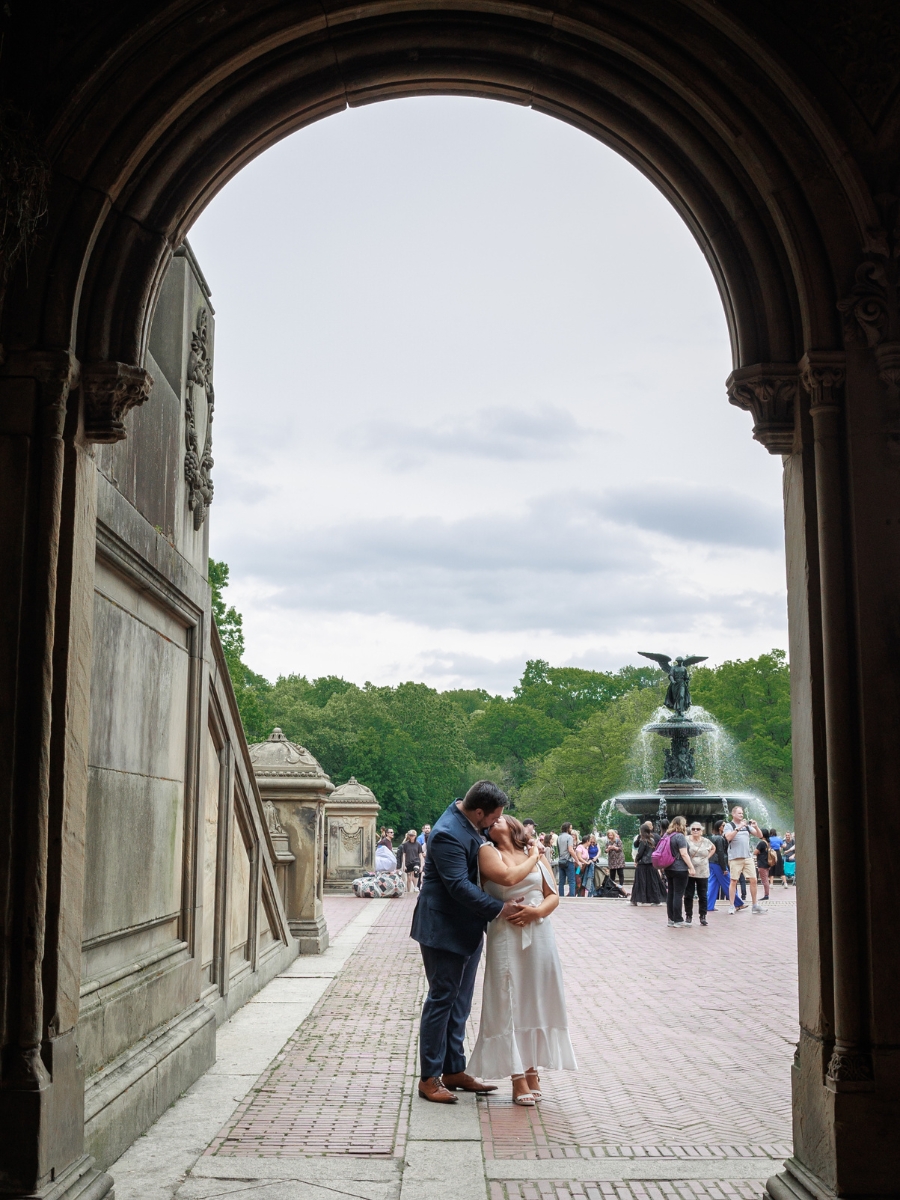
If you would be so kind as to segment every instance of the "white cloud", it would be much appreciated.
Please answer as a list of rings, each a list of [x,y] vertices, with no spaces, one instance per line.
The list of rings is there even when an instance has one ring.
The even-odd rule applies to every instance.
[[[216,301],[216,498],[210,516],[211,552],[232,566],[231,601],[244,611],[248,662],[263,672],[341,673],[360,681],[423,678],[449,686],[486,680],[511,686],[526,658],[619,667],[650,636],[661,646],[732,658],[786,644],[779,463],[751,440],[749,417],[728,405],[723,383],[731,365],[724,315],[709,269],[681,220],[653,187],[622,159],[578,131],[530,111],[486,101],[434,98],[357,108],[308,128],[261,156],[218,196],[190,235]]]
[[[459,459],[486,459],[507,462],[518,462],[561,457],[575,445],[602,436],[602,432],[582,425],[565,409],[551,404],[530,411],[508,406],[481,409],[466,420],[446,419],[427,425],[384,420],[368,422],[347,433],[347,441],[361,450],[380,452],[390,466],[403,470],[419,466],[436,456],[450,456]]]

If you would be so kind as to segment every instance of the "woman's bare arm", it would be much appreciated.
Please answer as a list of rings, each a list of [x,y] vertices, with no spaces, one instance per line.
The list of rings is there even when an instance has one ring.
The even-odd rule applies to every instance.
[[[479,848],[479,869],[482,877],[501,886],[512,886],[520,882],[533,870],[539,854],[536,844],[531,847],[528,857],[520,864],[508,865],[495,846],[486,843]]]

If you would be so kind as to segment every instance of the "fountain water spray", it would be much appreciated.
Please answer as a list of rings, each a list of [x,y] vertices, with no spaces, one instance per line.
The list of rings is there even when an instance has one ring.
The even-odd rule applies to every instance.
[[[765,804],[759,797],[737,790],[739,772],[735,743],[705,709],[691,706],[689,667],[705,658],[695,656],[670,660],[668,656],[641,652],[643,656],[656,660],[669,676],[670,681],[663,708],[642,729],[637,742],[634,765],[644,791],[624,793],[613,798],[601,807],[598,818],[609,818],[614,810],[654,822],[662,832],[668,824],[670,811],[684,815],[688,823],[701,821],[709,832],[715,819],[728,816],[732,807],[739,804],[763,824],[770,824],[770,815]],[[653,773],[659,759],[654,742],[657,735],[670,741],[665,751],[663,777],[651,793]],[[699,777],[698,761],[704,764],[713,785],[712,791]]]

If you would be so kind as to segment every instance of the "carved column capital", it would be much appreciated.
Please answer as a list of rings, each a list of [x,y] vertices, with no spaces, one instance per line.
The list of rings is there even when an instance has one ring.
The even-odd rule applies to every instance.
[[[800,374],[803,385],[810,397],[810,411],[813,416],[826,412],[836,412],[840,410],[840,396],[845,380],[845,356],[844,352],[820,351],[808,351],[800,361]]]
[[[867,1052],[856,1048],[850,1049],[836,1047],[829,1062],[826,1079],[827,1084],[831,1090],[867,1090],[874,1087],[874,1070],[871,1055]]]
[[[867,255],[856,269],[853,286],[848,296],[838,303],[838,309],[843,314],[845,337],[848,342],[866,345],[874,351],[880,379],[891,386],[900,387],[900,256],[900,227],[898,197],[881,197],[885,227],[876,231]]]
[[[145,402],[153,385],[153,378],[142,368],[118,362],[100,362],[84,365],[82,372],[82,385],[85,401],[85,437],[89,442],[112,443],[125,439],[127,435],[123,419],[132,408]]]
[[[736,406],[751,413],[754,419],[753,436],[772,454],[791,454],[794,442],[794,410],[798,387],[798,372],[795,364],[757,364],[736,370],[727,378],[726,385],[729,401]]]

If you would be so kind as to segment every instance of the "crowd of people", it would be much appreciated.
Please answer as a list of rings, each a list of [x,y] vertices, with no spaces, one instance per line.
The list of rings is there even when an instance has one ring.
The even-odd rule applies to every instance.
[[[645,821],[633,842],[634,875],[630,894],[625,889],[625,847],[617,829],[581,834],[566,821],[558,833],[538,832],[533,819],[522,822],[527,838],[536,845],[540,858],[558,880],[559,896],[588,898],[602,897],[628,899],[634,906],[666,906],[669,927],[681,929],[693,924],[695,903],[699,925],[706,926],[719,901],[725,900],[728,916],[748,909],[754,915],[763,915],[773,886],[789,887],[795,881],[795,843],[792,831],[782,836],[745,815],[741,806],[733,807],[730,821],[717,820],[708,836],[699,820],[688,823],[682,815],[674,817],[665,830]],[[394,829],[382,827],[376,849],[376,870],[405,873],[407,892],[418,893],[425,867],[431,826],[426,824],[420,833],[412,828],[396,846]]]

